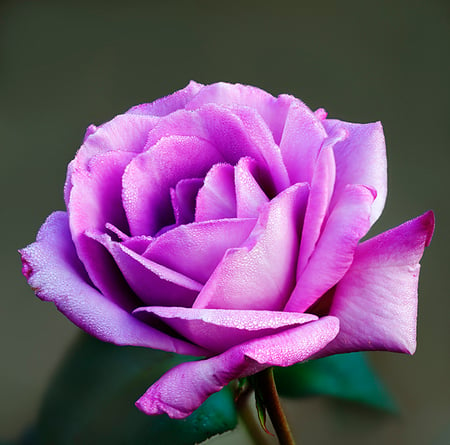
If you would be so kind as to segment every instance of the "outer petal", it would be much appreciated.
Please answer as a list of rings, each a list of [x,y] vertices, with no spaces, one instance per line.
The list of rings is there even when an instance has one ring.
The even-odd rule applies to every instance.
[[[256,223],[256,219],[227,219],[182,225],[169,231],[154,239],[142,256],[187,276],[200,283],[204,283],[208,280],[228,249],[242,245],[249,235]]]
[[[370,221],[372,225],[378,219],[384,207],[387,191],[387,167],[385,143],[383,131],[381,123],[357,124],[344,122],[336,120],[324,120],[323,124],[329,134],[339,128],[345,130],[349,135],[346,139],[334,145],[334,151],[336,162],[336,173],[335,196],[332,204],[338,199],[341,192],[347,184],[363,184],[373,188],[378,192],[372,208]]]
[[[223,260],[217,267],[194,303],[195,308],[281,310],[286,302],[293,288],[295,280],[295,274],[298,252],[300,224],[303,219],[309,188],[307,184],[297,184],[284,191],[265,206],[261,211],[260,217],[248,240],[239,248],[228,250]]]
[[[146,325],[105,297],[91,285],[89,279],[77,257],[74,245],[71,240],[67,216],[66,212],[54,212],[47,220],[39,232],[36,242],[30,245],[21,251],[24,266],[23,272],[32,288],[41,300],[54,302],[58,309],[77,326],[99,339],[121,345],[142,346],[185,354],[203,355],[203,351],[199,348],[186,342],[172,338]]]
[[[184,88],[172,94],[159,99],[151,103],[147,103],[136,106],[127,111],[127,114],[149,115],[154,116],[165,116],[179,109],[184,108],[187,103],[200,91],[204,88],[204,86],[194,81],[190,81],[190,83]]]
[[[255,109],[262,117],[272,132],[275,142],[279,144],[285,123],[287,113],[290,105],[293,101],[298,101],[294,97],[286,95],[281,95],[277,98],[262,90],[251,86],[219,82],[214,84],[205,86],[186,106],[187,109],[196,109],[210,103],[229,106],[239,105],[249,107]]]
[[[416,345],[417,291],[420,266],[419,262],[425,247],[429,245],[434,227],[434,217],[431,211],[362,243],[358,248],[351,268],[337,286],[330,313],[340,319],[341,329],[336,339],[323,351],[323,355],[364,350],[385,350],[399,352],[414,353]]]
[[[221,353],[234,346],[255,338],[265,337],[282,331],[317,319],[316,315],[270,311],[253,311],[210,309],[198,309],[175,307],[142,307],[133,311],[136,315],[150,325],[160,326],[161,322],[165,323],[182,336],[195,344],[205,348],[213,354]]]
[[[156,117],[125,114],[117,116],[110,121],[98,127],[92,125],[87,129],[85,139],[74,160],[69,164],[65,186],[64,193],[66,205],[68,205],[72,184],[72,175],[74,170],[86,169],[89,162],[95,156],[100,155],[109,151],[123,151],[135,153],[140,153],[144,148],[149,132],[156,124],[160,119]]]
[[[132,235],[148,234],[152,235],[164,226],[173,223],[173,215],[170,203],[170,188],[175,186],[181,179],[204,177],[211,166],[224,160],[223,156],[215,147],[205,140],[191,136],[168,136],[159,140],[155,146],[138,156],[129,164],[123,177],[123,201]]]
[[[166,306],[190,306],[203,286],[194,280],[166,267],[156,263],[140,255],[126,247],[123,243],[112,241],[108,235],[91,232],[86,235],[103,246],[109,251],[116,262],[128,284],[142,301],[149,305]]]
[[[369,220],[370,210],[375,196],[373,192],[364,186],[356,185],[348,185],[327,220],[326,225],[308,264],[303,271],[297,275],[297,284],[285,309],[285,310],[303,312],[341,279],[352,263],[354,253],[359,241],[367,232],[370,226]]]
[[[122,184],[122,175],[126,166],[133,157],[132,153],[117,151],[102,154],[91,159],[87,169],[82,168],[74,170],[72,179],[73,183],[68,209],[72,237],[79,257],[96,287],[107,297],[120,304],[126,309],[130,309],[135,298],[123,279],[114,262],[105,249],[86,235],[86,231],[104,231],[106,224],[110,223],[122,231],[127,231],[127,223],[121,200]]]
[[[185,418],[196,409],[212,394],[220,390],[233,379],[251,375],[271,366],[288,366],[305,360],[326,346],[337,334],[339,327],[338,319],[334,317],[325,317],[266,337],[255,339],[234,347],[219,355],[206,360],[184,363],[170,370],[148,389],[144,395],[136,402],[137,407],[146,414],[153,415],[166,413],[173,418]]]

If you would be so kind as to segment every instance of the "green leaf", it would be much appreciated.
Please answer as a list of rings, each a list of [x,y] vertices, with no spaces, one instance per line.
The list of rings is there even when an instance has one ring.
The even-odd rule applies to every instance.
[[[315,395],[325,395],[360,403],[391,412],[397,412],[397,406],[379,379],[371,368],[363,353],[347,353],[310,361],[285,368],[275,368],[275,375],[277,387],[280,395],[288,397],[303,397]]]
[[[145,444],[172,444],[189,445],[203,441],[212,436],[233,429],[238,422],[232,394],[227,388],[209,398],[202,406],[186,419],[174,420],[165,415],[157,416],[148,416],[142,413],[133,405],[143,392],[166,371],[184,361],[193,360],[193,358],[137,347],[121,347],[102,342],[83,334],[74,345],[63,362],[46,395],[38,421],[37,434],[41,444],[67,445],[76,443],[85,444],[106,444],[110,445],[129,443],[134,445]]]

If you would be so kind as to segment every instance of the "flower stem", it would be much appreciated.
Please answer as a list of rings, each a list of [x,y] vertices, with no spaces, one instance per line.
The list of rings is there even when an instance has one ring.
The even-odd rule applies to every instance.
[[[257,385],[257,389],[271,420],[277,436],[280,445],[296,445],[286,417],[283,411],[275,384],[273,372],[273,368],[268,368],[254,376]]]

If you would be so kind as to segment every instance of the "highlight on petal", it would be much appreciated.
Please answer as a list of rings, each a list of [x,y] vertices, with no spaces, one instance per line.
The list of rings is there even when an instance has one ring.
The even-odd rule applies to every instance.
[[[318,319],[316,315],[271,311],[232,310],[218,309],[199,309],[176,307],[152,307],[139,307],[133,313],[148,324],[157,327],[163,322],[173,329],[179,334],[193,343],[210,351],[211,355],[223,352],[236,345],[250,340],[254,338],[260,338]]]
[[[335,174],[335,162],[332,148],[332,144],[328,145],[324,145],[320,151],[311,182],[311,188],[306,209],[304,222],[302,232],[300,247],[299,260],[297,268],[297,276],[305,269],[322,231],[322,226],[328,211],[331,198],[334,190]]]
[[[196,201],[195,218],[196,222],[236,217],[236,196],[234,184],[234,169],[232,165],[223,163],[218,163],[211,167],[205,178],[203,186],[199,190]]]
[[[240,219],[235,218],[194,223],[179,226],[155,238],[143,254],[143,257],[176,271],[198,282],[203,284],[208,280],[228,249],[241,246],[249,236],[256,223],[256,218]]]
[[[236,212],[238,218],[253,218],[258,217],[261,207],[269,201],[267,196],[261,187],[260,184],[256,178],[263,182],[261,176],[258,171],[258,167],[256,162],[251,158],[245,157],[240,159],[235,168],[234,178],[236,194]]]
[[[311,183],[317,157],[323,142],[328,135],[324,128],[321,121],[303,102],[296,100],[291,105],[286,120],[280,144],[280,148],[284,163],[287,168],[291,184],[299,182],[306,182]]]
[[[364,242],[357,248],[352,266],[341,281],[337,285],[330,313],[340,319],[341,327],[340,332],[334,341],[323,351],[323,355],[330,355],[336,353],[366,350],[383,350],[413,354],[416,346],[417,291],[420,266],[419,262],[423,254],[424,248],[429,245],[434,227],[434,214],[430,211],[418,217]]]
[[[170,370],[154,383],[136,403],[137,407],[146,414],[151,415],[166,413],[172,418],[185,418],[201,405],[210,395],[218,391],[234,379],[252,375],[272,366],[289,366],[307,359],[325,347],[336,335],[339,329],[339,320],[334,317],[324,317],[318,320],[309,322],[265,337],[254,339],[231,348],[221,354],[205,360],[183,363]]]
[[[177,110],[185,107],[187,103],[193,99],[199,91],[200,92],[205,86],[194,81],[190,81],[190,83],[184,88],[175,92],[175,93],[169,95],[158,99],[151,103],[147,103],[135,106],[128,110],[127,114],[147,115],[156,116],[165,116]]]
[[[280,194],[262,208],[258,221],[246,242],[239,248],[229,249],[201,291],[194,304],[194,308],[250,309],[269,310],[281,310],[285,304],[293,288],[295,281],[295,271],[298,254],[299,236],[309,190],[308,184],[296,184]]]
[[[348,138],[334,145],[334,152],[336,163],[336,177],[334,201],[338,199],[340,194],[347,184],[362,184],[371,187],[376,190],[377,196],[372,207],[370,220],[372,226],[380,215],[384,207],[387,193],[387,166],[385,140],[381,123],[358,124],[326,119],[322,123],[329,134],[340,128],[348,133]]]
[[[45,301],[53,302],[62,313],[77,326],[101,340],[121,345],[141,346],[184,354],[199,355],[204,355],[204,351],[200,348],[181,340],[175,339],[143,323],[121,307],[104,296],[92,286],[83,266],[78,259],[76,251],[71,239],[67,214],[63,212],[56,212],[50,215],[40,230],[36,242],[21,250],[22,259],[24,266],[23,271],[26,278],[38,297]]]
[[[370,227],[369,217],[372,203],[375,197],[374,191],[360,185],[348,185],[344,190],[326,222],[323,232],[308,263],[302,272],[297,271],[297,284],[284,310],[303,312],[339,281],[344,275],[352,263],[355,250],[359,241],[368,231]]]

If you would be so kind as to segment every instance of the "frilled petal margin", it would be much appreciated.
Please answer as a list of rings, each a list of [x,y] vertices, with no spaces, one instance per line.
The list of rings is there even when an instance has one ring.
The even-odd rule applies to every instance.
[[[341,329],[335,340],[318,355],[322,356],[362,350],[385,350],[413,354],[416,346],[417,293],[420,262],[425,247],[429,245],[434,227],[434,213],[430,211],[422,215],[363,243],[357,248],[352,266],[337,286],[330,313],[340,319]]]
[[[78,259],[70,234],[67,214],[63,212],[56,212],[51,214],[38,233],[36,242],[21,250],[23,265],[23,272],[30,285],[41,300],[54,302],[58,309],[77,326],[101,340],[121,345],[143,346],[182,354],[197,355],[204,355],[205,351],[198,347],[181,340],[175,339],[148,326],[105,297],[91,285],[82,265]]]
[[[221,354],[205,360],[184,363],[170,370],[148,389],[144,395],[136,402],[136,406],[146,414],[151,415],[166,413],[172,418],[185,418],[201,405],[209,396],[218,391],[234,379],[252,375],[269,367],[274,366],[286,367],[305,360],[323,348],[336,336],[339,329],[339,320],[335,317],[328,316],[275,334],[245,342],[232,348]]]

